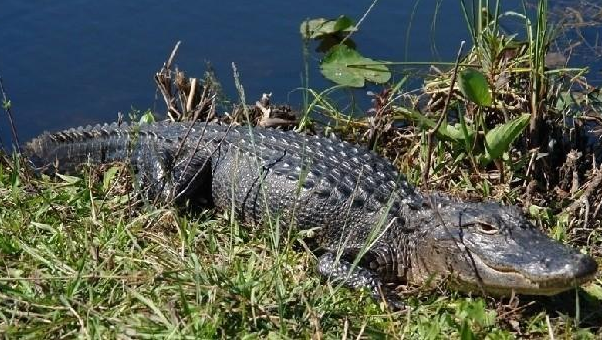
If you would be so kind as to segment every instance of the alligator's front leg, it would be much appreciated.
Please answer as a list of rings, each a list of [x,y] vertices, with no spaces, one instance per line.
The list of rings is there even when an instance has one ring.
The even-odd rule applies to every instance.
[[[396,294],[388,288],[384,286],[378,276],[372,271],[357,265],[354,268],[352,263],[341,258],[337,260],[335,254],[328,252],[319,257],[318,266],[319,273],[328,279],[336,283],[342,283],[349,288],[354,289],[360,289],[365,288],[370,292],[373,298],[379,301],[383,298],[391,309],[400,310],[406,307],[397,294]]]

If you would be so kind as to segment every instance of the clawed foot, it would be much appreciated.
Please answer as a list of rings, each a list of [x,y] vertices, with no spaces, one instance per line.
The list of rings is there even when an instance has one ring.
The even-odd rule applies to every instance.
[[[371,292],[372,297],[377,301],[384,301],[390,310],[395,311],[403,310],[407,308],[398,294],[383,285],[377,275],[372,271],[362,267],[354,266],[349,262],[343,259],[337,260],[335,255],[331,253],[326,253],[319,257],[318,270],[321,275],[333,282],[339,282],[352,289],[366,289]]]
[[[388,309],[394,312],[406,310],[408,307],[402,300],[400,296],[393,291],[385,287],[381,288],[382,294],[373,295],[373,298],[378,301],[385,302]]]

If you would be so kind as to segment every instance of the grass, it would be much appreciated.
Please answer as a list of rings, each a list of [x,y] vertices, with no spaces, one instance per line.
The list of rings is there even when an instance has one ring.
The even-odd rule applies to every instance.
[[[444,337],[503,339],[526,335],[540,337],[550,332],[568,337],[580,335],[592,338],[599,328],[588,329],[601,320],[600,301],[581,291],[579,303],[575,302],[574,292],[557,299],[553,309],[548,312],[550,300],[498,300],[460,295],[443,288],[432,290],[421,289],[404,293],[411,308],[408,312],[389,312],[362,292],[354,292],[321,282],[313,268],[316,261],[314,255],[300,247],[301,237],[295,234],[281,240],[271,227],[242,227],[226,213],[213,211],[189,212],[148,206],[128,194],[127,172],[118,167],[100,172],[90,168],[80,177],[62,176],[54,180],[29,178],[16,164],[4,162],[0,168],[0,262],[4,272],[0,280],[0,334],[7,338],[149,338],[154,337],[177,338],[410,338],[433,339]],[[580,321],[575,318],[575,308],[580,308]]]

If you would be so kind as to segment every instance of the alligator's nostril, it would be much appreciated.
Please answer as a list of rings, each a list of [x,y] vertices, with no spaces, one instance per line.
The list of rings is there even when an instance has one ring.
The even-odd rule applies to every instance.
[[[545,258],[540,261],[542,265],[546,268],[550,268],[553,263],[552,264],[552,259],[548,258]]]

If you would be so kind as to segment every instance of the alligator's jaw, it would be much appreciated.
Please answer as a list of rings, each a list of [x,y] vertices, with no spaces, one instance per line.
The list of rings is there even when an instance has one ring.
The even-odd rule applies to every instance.
[[[452,283],[458,290],[467,291],[484,291],[488,294],[494,296],[510,296],[514,294],[531,295],[554,295],[570,289],[575,288],[591,280],[596,276],[597,266],[596,262],[589,256],[581,254],[574,254],[575,261],[571,264],[566,264],[566,271],[551,275],[547,278],[541,277],[529,277],[528,274],[515,271],[498,270],[486,264],[477,256],[473,257],[476,271],[481,275],[481,282],[475,282],[473,274],[466,280],[459,276]]]

